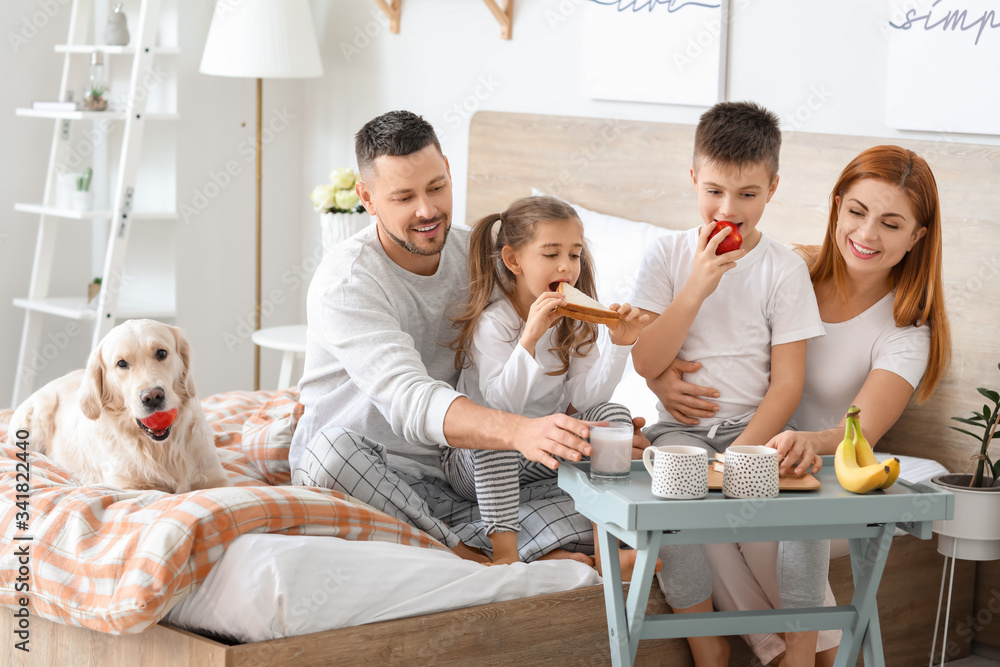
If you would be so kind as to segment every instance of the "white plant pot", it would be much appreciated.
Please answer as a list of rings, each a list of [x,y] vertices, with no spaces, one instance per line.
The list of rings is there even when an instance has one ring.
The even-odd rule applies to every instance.
[[[88,190],[89,191],[74,191],[72,197],[72,208],[76,211],[88,211],[92,209],[93,197],[92,192]]]
[[[56,186],[54,207],[63,210],[70,210],[73,206],[73,196],[77,192],[76,188],[77,180],[84,174],[77,172],[70,172],[56,175]]]
[[[325,256],[333,247],[365,228],[374,219],[366,213],[323,213],[321,217],[321,241]]]
[[[1000,485],[982,489],[971,489],[966,486],[972,475],[946,474],[937,476],[929,480],[931,484],[941,489],[952,492],[955,496],[954,519],[933,522],[933,531],[938,534],[938,550],[942,555],[955,557],[964,560],[983,561],[1000,559]],[[960,478],[965,478],[964,486]]]

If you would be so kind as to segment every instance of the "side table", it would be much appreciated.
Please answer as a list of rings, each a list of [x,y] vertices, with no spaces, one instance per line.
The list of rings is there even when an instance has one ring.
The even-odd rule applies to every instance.
[[[295,360],[300,357],[304,358],[306,346],[306,325],[289,325],[261,329],[254,332],[251,337],[253,343],[262,348],[280,350],[284,352],[279,372],[278,388],[282,389],[292,386],[291,378]]]
[[[588,462],[559,464],[558,484],[575,500],[577,510],[596,524],[600,542],[612,664],[616,667],[633,664],[640,639],[777,632],[840,629],[845,631],[835,661],[835,667],[854,666],[863,647],[866,666],[884,666],[876,594],[896,526],[921,539],[931,538],[933,521],[953,517],[955,496],[948,492],[900,480],[888,490],[859,495],[845,491],[836,479],[832,457],[827,456],[818,476],[822,489],[811,492],[784,492],[779,498],[742,500],[724,498],[720,491],[711,491],[705,500],[665,501],[652,496],[650,476],[640,461],[633,461],[630,478],[620,481],[590,481]],[[855,593],[850,605],[804,609],[652,615],[645,613],[657,555],[661,545],[849,538]],[[627,600],[623,599],[617,540],[623,540],[638,551]]]

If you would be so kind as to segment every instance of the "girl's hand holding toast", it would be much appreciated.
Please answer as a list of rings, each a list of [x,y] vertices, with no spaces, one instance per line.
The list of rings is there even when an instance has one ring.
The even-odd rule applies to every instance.
[[[530,308],[519,343],[533,356],[536,343],[561,315],[556,314],[556,309],[560,306],[565,305],[565,298],[561,294],[554,292],[544,292],[535,299]]]
[[[618,312],[621,319],[616,327],[609,327],[611,342],[616,345],[628,346],[634,344],[643,328],[650,322],[649,315],[641,314],[641,310],[632,308],[628,303],[620,305],[616,303],[610,305],[608,309]]]

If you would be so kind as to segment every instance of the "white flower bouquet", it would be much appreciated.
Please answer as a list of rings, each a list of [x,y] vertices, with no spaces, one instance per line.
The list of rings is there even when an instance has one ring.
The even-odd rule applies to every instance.
[[[322,213],[361,213],[365,211],[355,191],[355,185],[359,176],[352,168],[337,168],[330,173],[330,184],[316,186],[310,196],[315,210]]]

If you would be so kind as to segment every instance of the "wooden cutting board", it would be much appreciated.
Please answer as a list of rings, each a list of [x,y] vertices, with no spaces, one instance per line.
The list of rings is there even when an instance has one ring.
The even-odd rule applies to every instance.
[[[802,477],[788,476],[783,476],[779,478],[779,491],[809,491],[818,490],[821,485],[819,480],[815,478],[812,474],[806,473]],[[721,490],[723,482],[723,472],[714,468],[711,463],[709,464],[708,481],[708,488],[711,490]]]

